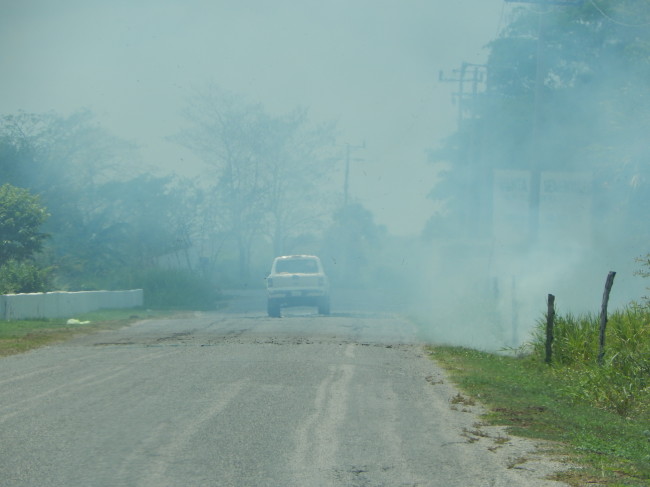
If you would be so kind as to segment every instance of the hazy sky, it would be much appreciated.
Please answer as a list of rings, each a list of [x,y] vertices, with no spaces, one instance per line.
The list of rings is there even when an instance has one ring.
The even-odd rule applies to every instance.
[[[141,145],[144,160],[162,167],[188,171],[197,167],[189,154],[164,140],[177,132],[183,123],[179,113],[190,90],[213,83],[264,104],[269,111],[280,114],[299,106],[309,108],[313,121],[338,121],[342,144],[366,144],[366,148],[356,152],[350,179],[350,193],[375,213],[376,220],[398,234],[418,233],[434,206],[425,198],[434,181],[435,170],[426,163],[426,151],[455,130],[456,112],[451,97],[455,84],[438,82],[439,70],[449,75],[464,62],[483,63],[487,55],[484,45],[496,37],[508,7],[503,0],[210,0],[0,0],[0,114],[54,111],[64,114],[89,107],[108,130]]]

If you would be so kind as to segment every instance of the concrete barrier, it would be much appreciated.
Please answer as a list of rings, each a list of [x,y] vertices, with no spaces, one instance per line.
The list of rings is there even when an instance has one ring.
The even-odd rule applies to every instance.
[[[143,305],[143,289],[133,290],[105,291],[56,292],[0,295],[0,320],[40,319],[53,318],[72,318],[76,315],[101,309],[135,308]]]

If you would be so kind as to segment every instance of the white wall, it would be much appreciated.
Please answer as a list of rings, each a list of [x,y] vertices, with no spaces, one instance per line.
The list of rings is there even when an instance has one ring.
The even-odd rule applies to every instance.
[[[40,319],[45,318],[74,318],[75,315],[101,309],[132,308],[143,306],[143,289],[135,290],[111,291],[50,292],[44,293],[0,295],[0,320]]]

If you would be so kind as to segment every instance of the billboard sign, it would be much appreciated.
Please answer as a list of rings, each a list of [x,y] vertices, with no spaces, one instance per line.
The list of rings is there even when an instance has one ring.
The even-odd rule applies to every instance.
[[[592,208],[592,173],[580,172],[542,172],[540,181],[539,235],[541,239],[555,240],[559,237],[566,241],[580,242],[590,238],[591,234]]]
[[[507,245],[518,245],[526,242],[529,236],[530,226],[530,203],[531,175],[530,171],[514,170],[495,170],[493,182],[493,236],[497,242]]]

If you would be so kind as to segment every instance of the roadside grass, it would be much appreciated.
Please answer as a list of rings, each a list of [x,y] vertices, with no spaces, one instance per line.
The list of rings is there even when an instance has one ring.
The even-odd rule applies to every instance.
[[[74,317],[78,322],[68,324],[68,319],[25,320],[11,321],[0,321],[0,357],[21,353],[50,344],[61,342],[76,336],[109,330],[118,329],[143,319],[170,316],[176,313],[168,310],[121,309],[103,310],[82,314]]]
[[[620,310],[616,310],[610,315],[607,322],[603,362],[598,366],[600,318],[593,314],[574,315],[570,314],[559,315],[555,321],[551,372],[561,377],[565,392],[578,401],[583,401],[626,417],[644,416],[650,411],[650,310],[646,307],[633,303]],[[541,359],[544,355],[546,318],[539,323],[529,347],[532,355]]]
[[[533,354],[519,357],[489,353],[460,347],[430,346],[431,357],[447,370],[451,378],[464,392],[484,404],[488,410],[484,420],[494,425],[507,425],[511,434],[536,439],[548,440],[557,446],[555,453],[567,460],[568,464],[579,466],[558,474],[555,478],[574,486],[595,485],[620,486],[650,486],[650,415],[646,409],[637,410],[633,416],[625,416],[611,410],[595,407],[593,402],[570,394],[572,376],[546,364]]]

